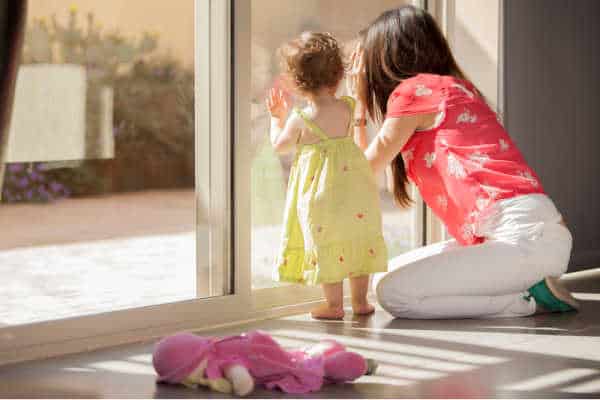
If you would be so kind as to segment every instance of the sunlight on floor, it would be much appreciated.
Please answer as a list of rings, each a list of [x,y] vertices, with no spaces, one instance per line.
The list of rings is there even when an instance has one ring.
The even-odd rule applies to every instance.
[[[386,385],[399,386],[407,386],[412,384],[415,382],[408,380],[398,379],[386,376],[376,375],[371,376],[367,376],[361,377],[361,383],[370,383]]]
[[[502,389],[518,391],[539,391],[553,387],[562,385],[577,379],[597,374],[599,370],[579,368],[572,368],[563,370],[555,371],[518,382],[503,386]]]
[[[131,361],[142,363],[151,364],[152,362],[152,354],[139,354],[141,355],[130,356],[132,357],[127,357],[126,360]]]
[[[585,360],[600,361],[600,352],[589,350],[600,348],[600,337],[583,335],[551,334],[544,335],[533,333],[501,332],[494,332],[485,330],[477,331],[469,331],[448,329],[440,330],[395,329],[387,328],[383,329],[375,328],[355,328],[363,331],[400,337],[409,337],[434,340],[465,345],[490,347],[496,350],[511,351],[551,356],[574,357]],[[567,332],[580,332],[592,328],[588,327],[582,330],[580,326],[574,326],[574,330],[567,330]],[[523,330],[531,329],[526,325]]]
[[[91,368],[79,367],[64,367],[60,370],[67,372],[89,373],[94,373],[98,371],[96,370]]]
[[[598,373],[597,378],[589,381],[576,384],[560,389],[561,392],[582,394],[587,395],[591,393],[597,394],[600,393],[600,377]],[[598,369],[597,372],[600,372]]]
[[[144,375],[155,376],[156,374],[153,367],[150,365],[118,360],[113,361],[105,361],[93,363],[88,364],[89,367],[94,369],[108,371],[108,372],[128,374],[135,375]]]
[[[316,341],[327,338],[336,340],[348,346],[379,350],[386,352],[394,352],[402,354],[402,357],[410,355],[424,357],[429,357],[435,360],[445,360],[451,362],[463,364],[496,364],[507,360],[506,358],[441,349],[436,347],[431,347],[419,346],[402,343],[371,339],[366,339],[349,336],[316,333],[303,331],[277,330],[271,332],[273,335],[291,338],[298,337],[305,339]],[[357,330],[370,329],[368,328],[358,328]]]
[[[487,356],[446,350],[432,347],[410,345],[399,343],[392,343],[376,338],[369,339],[350,336],[316,332],[274,329],[268,332],[283,346],[299,348],[314,344],[321,340],[332,339],[344,344],[349,350],[357,352],[365,357],[374,359],[380,363],[376,377],[367,377],[366,382],[381,380],[382,383],[387,379],[399,381],[406,385],[411,382],[443,378],[453,373],[471,371],[478,368],[482,365],[503,362],[504,358]]]
[[[588,293],[576,292],[572,292],[573,296],[577,298],[579,300],[586,300],[599,301],[600,299],[600,294],[596,293]]]

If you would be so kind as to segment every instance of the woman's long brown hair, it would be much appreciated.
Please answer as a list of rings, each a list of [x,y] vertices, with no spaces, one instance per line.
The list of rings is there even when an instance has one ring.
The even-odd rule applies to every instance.
[[[387,111],[387,101],[393,90],[405,79],[410,78],[420,73],[428,73],[440,75],[449,75],[465,79],[465,75],[459,67],[442,32],[433,17],[423,9],[408,5],[384,12],[366,29],[360,34],[364,51],[367,89],[365,106],[372,120],[382,123]],[[393,192],[397,204],[402,207],[407,207],[412,202],[407,190],[408,181],[402,156],[400,152],[392,162]]]

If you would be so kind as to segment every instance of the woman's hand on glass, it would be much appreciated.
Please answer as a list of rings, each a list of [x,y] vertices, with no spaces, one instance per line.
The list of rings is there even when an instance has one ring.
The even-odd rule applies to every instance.
[[[351,67],[347,81],[348,90],[352,97],[356,98],[356,113],[355,118],[360,119],[365,118],[365,109],[367,88],[365,72],[364,53],[362,46],[359,42],[351,55]]]

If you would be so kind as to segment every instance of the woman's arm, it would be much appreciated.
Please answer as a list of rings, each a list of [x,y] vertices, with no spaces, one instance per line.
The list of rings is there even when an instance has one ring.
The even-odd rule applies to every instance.
[[[368,139],[366,125],[367,125],[366,114],[362,107],[362,103],[357,102],[352,122],[353,126],[353,139],[355,143],[363,152],[367,150],[368,144]]]
[[[370,163],[375,174],[381,173],[387,167],[400,151],[418,127],[422,125],[422,121],[423,117],[429,118],[429,115],[416,115],[412,116],[405,116],[397,118],[387,118],[384,122],[378,134],[369,145],[365,152],[365,154]]]
[[[367,134],[366,123],[358,125],[354,125],[354,134],[353,138],[355,143],[363,152],[367,150],[368,146],[368,139]]]
[[[390,117],[386,118],[379,132],[372,142],[367,146],[368,141],[367,137],[366,124],[362,123],[354,127],[354,139],[356,143],[365,153],[375,174],[381,173],[391,162],[401,150],[417,128],[430,125],[435,119],[435,113],[430,114],[422,114],[406,115],[399,117]],[[355,118],[363,120],[366,114],[364,105],[368,91],[365,75],[365,62],[361,44],[359,43],[353,53],[351,59],[352,66],[348,81],[348,89],[357,100]]]

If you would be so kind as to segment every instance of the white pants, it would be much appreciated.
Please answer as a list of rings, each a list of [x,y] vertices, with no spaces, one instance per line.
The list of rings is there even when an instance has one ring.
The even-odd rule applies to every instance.
[[[573,238],[567,228],[560,224],[561,216],[548,196],[536,194],[517,197],[499,201],[485,211],[475,228],[476,234],[487,239],[481,245],[461,246],[452,240],[427,246],[406,253],[390,261],[390,272],[375,275],[373,281],[378,300],[383,308],[396,317],[422,319],[449,318],[492,318],[525,316],[533,314],[536,309],[535,300],[525,300],[526,289],[547,276],[560,276],[567,270]]]

